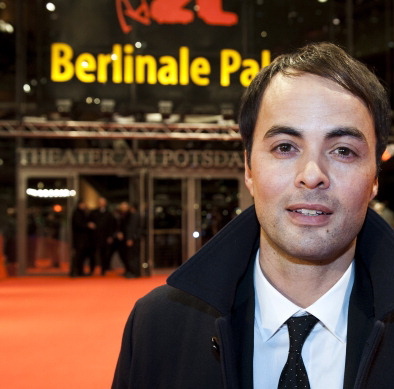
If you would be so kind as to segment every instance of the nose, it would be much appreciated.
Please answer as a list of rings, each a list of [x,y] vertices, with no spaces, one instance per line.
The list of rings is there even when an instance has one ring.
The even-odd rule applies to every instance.
[[[323,163],[312,159],[306,161],[302,161],[299,171],[296,177],[295,185],[300,188],[315,189],[315,188],[326,189],[329,187],[330,183],[329,178],[324,168]]]

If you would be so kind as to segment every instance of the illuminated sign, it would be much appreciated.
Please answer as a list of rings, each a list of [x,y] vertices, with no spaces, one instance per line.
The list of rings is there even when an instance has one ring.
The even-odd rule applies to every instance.
[[[130,19],[145,25],[150,25],[154,21],[160,24],[189,24],[193,22],[196,15],[208,25],[225,26],[235,26],[238,22],[238,14],[231,12],[227,12],[223,10],[222,0],[197,0],[193,1],[187,0],[154,0],[149,4],[147,0],[141,0],[140,5],[135,8],[131,5],[130,0],[115,0],[117,15],[121,28],[124,33],[129,33],[132,29],[132,25],[127,21]],[[195,4],[193,10],[185,8],[191,3]]]
[[[75,56],[73,48],[69,44],[60,42],[51,44],[51,80],[55,82],[67,82],[75,78],[84,83],[91,83],[95,82],[102,83],[112,82],[116,84],[136,84],[187,85],[191,83],[200,86],[210,85],[212,68],[210,61],[206,58],[201,56],[192,58],[188,47],[180,47],[177,56],[166,55],[156,58],[151,55],[134,53],[134,46],[130,44],[114,44],[111,53],[104,53],[94,54],[85,52]],[[261,54],[260,63],[256,60],[251,58],[243,58],[239,52],[233,49],[222,49],[219,54],[220,62],[220,85],[225,87],[230,86],[233,78],[237,75],[239,83],[244,87],[248,86],[261,67],[269,65],[271,58],[269,50],[263,50]]]
[[[217,114],[223,104],[237,105],[244,90],[259,71],[271,63],[271,42],[261,38],[261,27],[257,27],[257,16],[251,11],[262,8],[250,0],[251,7],[238,0],[113,0],[109,1],[79,0],[70,5],[66,2],[59,2],[58,20],[52,20],[53,26],[45,52],[49,54],[45,63],[45,73],[49,81],[43,87],[47,93],[46,100],[52,109],[59,110],[56,102],[66,99],[70,101],[70,116],[75,120],[96,120],[103,112],[102,107],[90,105],[89,100],[113,100],[113,111],[122,116],[143,114],[156,111],[160,101],[172,101],[174,113]],[[82,25],[84,33],[78,33]]]

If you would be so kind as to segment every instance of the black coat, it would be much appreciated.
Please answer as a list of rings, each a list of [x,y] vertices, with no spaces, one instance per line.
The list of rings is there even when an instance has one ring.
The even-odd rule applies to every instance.
[[[108,238],[113,238],[116,228],[116,220],[113,214],[106,208],[102,209],[98,208],[91,212],[91,220],[96,226],[95,231],[95,235],[96,243],[100,246],[105,246],[108,242]]]
[[[85,248],[94,246],[94,235],[93,230],[88,227],[88,225],[91,220],[90,216],[88,211],[76,208],[72,215],[72,237],[73,247],[77,250],[81,250]]]
[[[226,226],[197,253],[169,277],[167,285],[158,288],[137,302],[127,322],[112,389],[180,389],[253,388],[253,352],[254,306],[253,265],[259,242],[259,226],[252,206]],[[394,387],[394,257],[394,231],[376,214],[369,209],[364,226],[358,237],[356,253],[356,275],[349,308],[348,338],[344,388],[366,388],[381,389]]]

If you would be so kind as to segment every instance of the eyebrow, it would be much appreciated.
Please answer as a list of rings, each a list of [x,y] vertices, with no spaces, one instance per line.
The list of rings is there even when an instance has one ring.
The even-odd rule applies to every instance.
[[[366,142],[365,134],[356,128],[352,127],[340,127],[330,131],[325,137],[326,139],[330,139],[335,138],[348,136],[356,139],[363,142]]]
[[[276,126],[273,126],[265,133],[264,138],[270,138],[279,135],[288,135],[296,137],[301,138],[303,137],[302,133],[303,132],[292,127],[286,126],[280,126],[274,125]]]
[[[339,127],[331,130],[325,135],[325,139],[330,139],[342,137],[351,137],[363,142],[367,142],[366,141],[365,135],[358,129],[354,127]],[[292,127],[286,126],[272,126],[263,137],[267,139],[273,137],[277,135],[288,135],[299,138],[303,138],[303,131]]]

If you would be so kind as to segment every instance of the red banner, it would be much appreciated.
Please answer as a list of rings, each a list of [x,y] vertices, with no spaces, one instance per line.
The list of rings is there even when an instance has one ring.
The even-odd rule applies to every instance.
[[[142,0],[139,6],[135,8],[131,5],[130,0],[115,0],[117,15],[122,31],[126,34],[132,30],[132,26],[131,21],[135,21],[145,25],[149,25],[154,21],[160,24],[189,24],[193,22],[196,16],[209,25],[220,26],[235,26],[238,22],[238,14],[223,10],[222,0],[195,0],[195,5],[192,10],[185,8],[192,0],[154,0],[150,3],[146,0]]]

